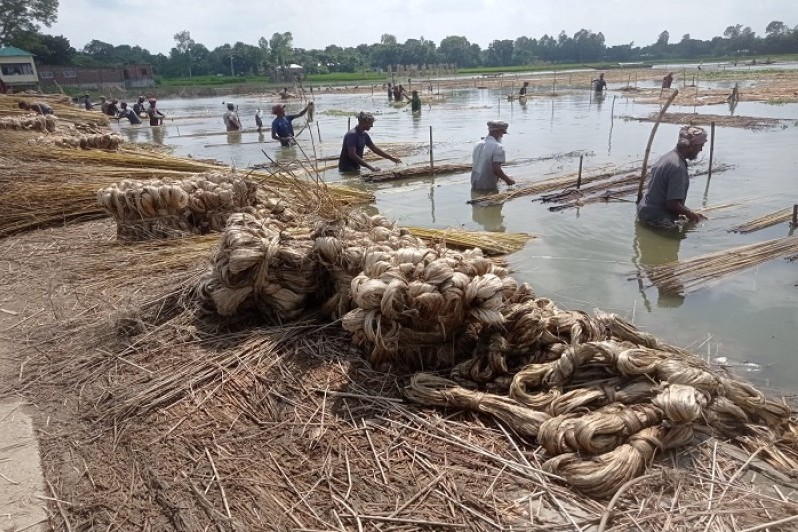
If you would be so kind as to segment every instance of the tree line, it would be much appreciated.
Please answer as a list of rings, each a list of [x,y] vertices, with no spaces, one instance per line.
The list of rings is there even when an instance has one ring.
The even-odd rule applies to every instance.
[[[459,68],[520,66],[542,64],[694,60],[707,57],[743,58],[750,56],[798,53],[798,26],[791,27],[778,20],[767,25],[765,36],[758,36],[749,26],[737,25],[727,27],[723,34],[708,40],[694,39],[685,33],[678,42],[671,42],[669,31],[662,31],[653,44],[638,47],[634,43],[606,46],[604,34],[582,29],[571,36],[562,31],[556,36],[546,34],[538,39],[522,36],[515,39],[495,40],[484,49],[464,36],[447,36],[438,44],[422,37],[399,43],[394,35],[384,33],[378,43],[346,47],[330,45],[322,50],[294,47],[292,32],[274,33],[271,38],[261,37],[256,45],[238,42],[211,49],[193,40],[188,29],[174,35],[175,45],[168,54],[153,54],[138,45],[119,45],[93,40],[77,51],[65,37],[41,33],[38,23],[48,26],[54,21],[59,0],[0,0],[0,11],[5,15],[0,25],[0,42],[31,51],[40,64],[110,67],[133,63],[151,63],[156,74],[165,77],[184,77],[218,75],[269,75],[293,63],[301,65],[308,74],[342,72],[385,71],[398,65],[454,64]]]

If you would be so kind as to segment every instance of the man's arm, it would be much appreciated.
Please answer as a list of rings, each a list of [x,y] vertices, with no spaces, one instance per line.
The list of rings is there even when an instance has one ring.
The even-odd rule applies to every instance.
[[[492,164],[492,169],[494,174],[497,178],[502,180],[508,185],[514,185],[515,181],[511,178],[503,171],[502,167],[502,163],[494,161]]]
[[[383,158],[390,160],[399,165],[402,161],[398,158],[391,155],[379,148],[371,141],[369,140],[367,144],[371,151]]]
[[[691,223],[696,223],[707,219],[704,215],[695,212],[686,207],[682,200],[672,199],[671,200],[667,200],[665,206],[668,211],[677,215],[684,215]]]
[[[309,108],[313,106],[313,102],[309,102],[305,107],[305,108],[301,110],[298,114],[294,115],[293,119],[294,118],[302,117],[304,115],[308,112]]]

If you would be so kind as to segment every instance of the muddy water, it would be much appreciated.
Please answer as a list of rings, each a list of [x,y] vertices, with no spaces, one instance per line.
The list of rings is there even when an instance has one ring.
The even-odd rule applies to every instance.
[[[714,164],[734,165],[730,171],[693,179],[687,202],[692,208],[739,201],[739,207],[717,211],[682,239],[666,238],[634,224],[635,203],[616,201],[550,213],[548,206],[524,196],[495,208],[470,207],[469,174],[463,174],[370,185],[326,171],[324,179],[375,190],[378,211],[404,224],[441,228],[449,227],[531,233],[538,236],[509,259],[516,276],[563,307],[591,311],[596,308],[621,315],[669,342],[687,346],[706,357],[723,359],[761,385],[795,391],[798,380],[798,264],[778,259],[682,297],[660,293],[645,277],[646,266],[786,236],[791,232],[786,223],[746,235],[727,232],[731,226],[798,203],[795,184],[798,177],[798,104],[776,106],[742,102],[735,109],[735,115],[791,119],[784,127],[761,131],[726,128],[716,129]],[[437,163],[470,162],[471,147],[486,133],[486,121],[500,118],[510,123],[509,133],[503,140],[509,162],[505,170],[521,184],[576,171],[583,153],[585,173],[606,165],[640,165],[652,124],[620,119],[620,115],[643,116],[658,110],[655,106],[633,103],[612,85],[606,96],[598,100],[588,91],[561,92],[555,97],[534,94],[525,105],[505,100],[509,90],[465,89],[447,91],[445,104],[424,105],[421,116],[390,106],[381,92],[374,96],[316,93],[316,125],[299,135],[300,147],[281,148],[265,133],[217,134],[222,131],[223,99],[173,100],[158,103],[170,119],[162,128],[120,128],[129,140],[157,142],[174,146],[177,154],[213,158],[241,167],[267,162],[266,156],[282,161],[315,154],[320,157],[337,156],[347,124],[346,114],[368,109],[378,116],[371,135],[376,144],[386,146],[415,144],[422,147],[403,159],[405,165],[429,161],[430,126]],[[269,109],[274,100],[265,96],[236,99],[244,126],[253,128],[256,108]],[[661,124],[655,138],[650,163],[674,146],[679,125]],[[726,105],[699,107],[697,113],[730,114]],[[709,158],[709,144],[696,163],[705,167]],[[693,108],[672,107],[675,112],[693,112]],[[393,166],[388,160],[378,162],[379,167]],[[289,112],[299,110],[299,103],[289,105]]]

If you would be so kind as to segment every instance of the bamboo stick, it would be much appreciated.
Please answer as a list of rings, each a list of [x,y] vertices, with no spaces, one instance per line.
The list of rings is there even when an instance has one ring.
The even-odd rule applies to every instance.
[[[675,89],[662,108],[653,127],[647,144],[643,161],[641,175],[638,190],[637,203],[639,203],[642,199],[647,167],[647,163],[655,134],[658,128],[659,123],[670,105],[679,93],[678,89]]]

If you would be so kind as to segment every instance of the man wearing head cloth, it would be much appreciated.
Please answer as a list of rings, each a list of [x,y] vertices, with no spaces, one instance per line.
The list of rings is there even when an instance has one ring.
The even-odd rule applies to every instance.
[[[403,162],[399,158],[392,156],[375,145],[367,132],[371,129],[375,120],[374,116],[370,113],[364,112],[360,112],[357,116],[358,124],[344,135],[342,149],[339,158],[339,163],[338,167],[340,172],[357,172],[361,166],[368,168],[371,172],[378,172],[379,169],[367,163],[363,158],[364,150],[366,146],[374,153],[397,164]]]
[[[683,215],[690,223],[697,223],[707,218],[686,207],[685,202],[689,185],[687,161],[696,159],[707,140],[706,132],[701,127],[686,126],[681,128],[676,148],[665,154],[653,165],[647,190],[637,208],[638,220],[654,228],[669,229],[677,228],[676,220]]]
[[[234,104],[230,102],[226,103],[227,111],[223,115],[223,120],[227,132],[237,131],[241,130],[241,126],[240,119],[238,115]]]
[[[503,121],[488,121],[488,136],[475,145],[472,155],[472,164],[471,183],[472,191],[488,192],[497,191],[499,178],[509,185],[515,184],[514,180],[505,174],[501,166],[505,161],[505,154],[504,149],[500,142],[502,137],[507,134],[508,124]]]

